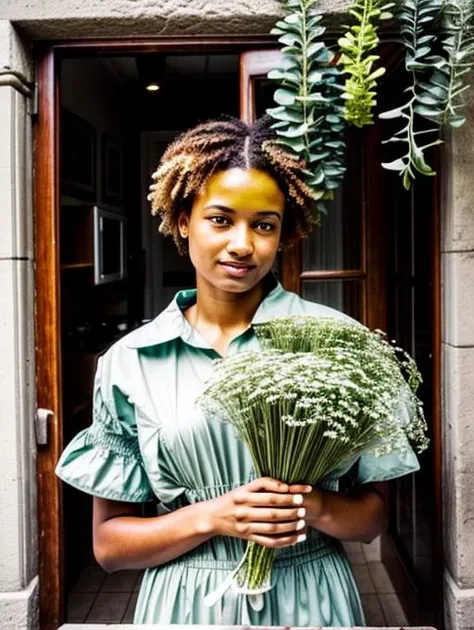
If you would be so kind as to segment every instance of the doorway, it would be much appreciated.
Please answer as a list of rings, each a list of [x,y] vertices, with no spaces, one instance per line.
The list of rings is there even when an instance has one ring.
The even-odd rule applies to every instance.
[[[47,341],[56,351],[48,354],[48,366],[55,365],[58,372],[39,373],[39,393],[54,390],[57,404],[50,448],[42,450],[39,459],[40,497],[52,497],[58,511],[50,513],[51,499],[40,502],[40,517],[53,539],[44,543],[41,562],[44,575],[42,597],[42,629],[56,628],[61,621],[118,622],[130,620],[140,578],[138,573],[128,572],[106,576],[91,558],[91,499],[69,487],[60,488],[52,472],[62,447],[82,428],[90,424],[92,380],[97,357],[117,338],[155,316],[171,299],[177,290],[194,285],[192,268],[156,230],[156,223],[150,218],[146,196],[151,174],[164,147],[176,134],[198,122],[225,113],[250,119],[269,106],[269,86],[262,77],[275,63],[275,52],[267,49],[241,54],[251,43],[227,43],[190,50],[167,47],[146,52],[121,49],[112,54],[100,45],[90,52],[69,47],[48,50],[40,61],[45,86],[38,124],[38,148],[45,147],[47,141],[56,160],[52,166],[44,162],[39,166],[49,173],[52,197],[38,197],[38,212],[48,216],[55,249],[39,255],[38,286],[49,285],[52,302],[38,305],[38,330],[50,314],[53,321]],[[344,187],[334,200],[328,219],[304,245],[281,258],[279,272],[284,285],[308,298],[338,308],[373,327],[387,328],[388,226],[383,213],[383,184],[374,185],[369,175],[379,160],[380,129],[348,134],[348,169]],[[119,233],[118,223],[126,227],[122,254],[127,260],[125,275],[96,283],[92,252],[76,247],[79,233],[85,242],[92,242],[94,209],[98,207],[115,226],[111,233]],[[383,570],[376,547],[348,546],[373,625],[405,624],[401,609],[384,612],[380,595],[395,596],[389,577],[384,573],[386,593],[377,593],[376,584]],[[121,273],[113,261],[107,277]],[[49,114],[49,133],[41,117]],[[155,82],[159,89],[152,92],[145,87]],[[58,566],[63,566],[63,573],[56,575]],[[47,378],[54,382],[48,390]]]

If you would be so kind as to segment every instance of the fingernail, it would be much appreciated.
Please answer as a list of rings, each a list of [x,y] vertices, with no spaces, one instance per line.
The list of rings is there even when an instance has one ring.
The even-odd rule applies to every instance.
[[[298,536],[296,540],[296,543],[304,542],[306,539],[306,534],[302,534]]]
[[[305,526],[305,520],[300,520],[297,522],[296,529],[297,530],[299,530],[304,528]]]
[[[306,509],[303,507],[298,509],[297,514],[298,518],[304,518],[306,514]]]
[[[312,486],[309,485],[305,487],[305,492],[309,492],[308,493],[312,491]]]
[[[295,496],[294,494],[293,500],[294,504],[299,505],[303,503],[303,496],[300,494],[296,494]]]

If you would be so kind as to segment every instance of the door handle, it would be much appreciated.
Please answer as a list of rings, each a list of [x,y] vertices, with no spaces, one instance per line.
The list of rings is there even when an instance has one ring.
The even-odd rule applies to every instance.
[[[50,416],[54,416],[54,412],[49,409],[39,408],[36,412],[35,423],[35,427],[36,439],[37,445],[48,445],[48,419]]]

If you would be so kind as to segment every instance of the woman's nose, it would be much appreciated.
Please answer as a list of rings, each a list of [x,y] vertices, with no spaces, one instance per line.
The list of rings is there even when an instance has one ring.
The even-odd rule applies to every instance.
[[[253,245],[252,236],[249,230],[244,225],[243,227],[234,229],[229,240],[227,247],[228,252],[236,256],[241,257],[247,256],[253,253]]]

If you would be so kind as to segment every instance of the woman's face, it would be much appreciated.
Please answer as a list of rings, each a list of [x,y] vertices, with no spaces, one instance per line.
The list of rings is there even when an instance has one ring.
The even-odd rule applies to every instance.
[[[223,291],[236,293],[248,291],[257,285],[271,269],[279,247],[285,201],[284,195],[273,178],[261,170],[236,168],[215,173],[208,181],[203,191],[194,201],[190,215],[182,213],[178,223],[181,236],[188,239],[190,258],[196,270],[198,278]]]

